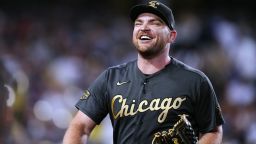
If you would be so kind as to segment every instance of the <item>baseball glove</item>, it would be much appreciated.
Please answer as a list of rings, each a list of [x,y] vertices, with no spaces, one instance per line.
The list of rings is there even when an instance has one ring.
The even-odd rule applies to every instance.
[[[176,122],[176,123],[173,127],[167,131],[169,132],[165,131],[155,133],[154,137],[152,141],[152,144],[189,144],[197,144],[198,140],[198,139],[195,135],[194,131],[189,121],[187,120],[186,115],[180,115],[180,120]]]

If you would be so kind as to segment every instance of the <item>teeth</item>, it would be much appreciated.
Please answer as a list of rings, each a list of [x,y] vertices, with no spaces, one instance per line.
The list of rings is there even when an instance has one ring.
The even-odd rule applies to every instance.
[[[152,39],[148,36],[143,35],[139,38],[142,40],[149,40]]]

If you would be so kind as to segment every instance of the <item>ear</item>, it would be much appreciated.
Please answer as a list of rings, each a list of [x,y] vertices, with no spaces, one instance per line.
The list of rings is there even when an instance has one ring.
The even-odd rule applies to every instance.
[[[169,42],[172,43],[175,41],[177,34],[176,30],[170,30],[170,37]]]

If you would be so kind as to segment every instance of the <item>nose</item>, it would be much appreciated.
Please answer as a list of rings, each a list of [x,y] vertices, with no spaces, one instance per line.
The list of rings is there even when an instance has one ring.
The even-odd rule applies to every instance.
[[[149,24],[145,23],[141,26],[141,31],[149,31],[150,30],[148,25]]]

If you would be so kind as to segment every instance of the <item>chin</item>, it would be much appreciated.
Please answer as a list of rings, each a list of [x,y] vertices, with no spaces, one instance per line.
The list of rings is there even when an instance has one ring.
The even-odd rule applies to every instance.
[[[145,59],[151,59],[157,56],[158,52],[150,50],[143,50],[145,51],[138,50],[139,54]]]

